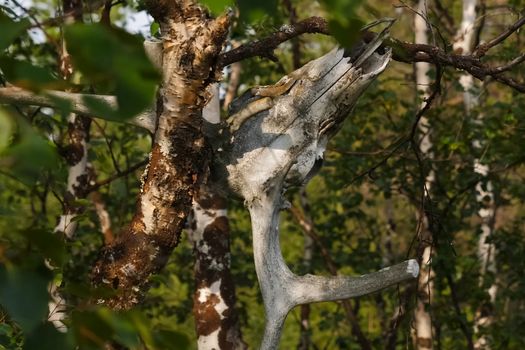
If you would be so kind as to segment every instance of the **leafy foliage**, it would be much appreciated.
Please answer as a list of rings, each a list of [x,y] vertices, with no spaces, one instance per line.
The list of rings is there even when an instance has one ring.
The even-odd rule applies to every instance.
[[[76,24],[67,28],[65,37],[68,49],[72,56],[74,65],[88,78],[90,83],[100,85],[103,90],[114,91],[119,105],[119,112],[114,112],[107,106],[96,104],[93,100],[87,101],[95,114],[104,115],[117,120],[129,118],[137,114],[152,104],[157,85],[159,81],[159,74],[147,58],[142,47],[142,40],[121,30],[115,29],[110,30],[101,25],[92,25]]]
[[[409,135],[421,102],[411,78],[412,66],[392,62],[386,73],[368,89],[352,116],[327,149],[323,171],[305,188],[309,206],[303,211],[311,218],[320,241],[314,243],[309,264],[305,264],[307,240],[299,223],[288,213],[283,214],[281,243],[286,261],[295,272],[328,274],[327,261],[322,245],[340,273],[359,275],[414,256],[419,223],[417,215],[425,210],[433,219],[435,293],[430,310],[441,349],[459,349],[467,347],[462,325],[471,330],[478,313],[490,300],[486,289],[495,282],[499,289],[493,309],[495,322],[483,329],[496,349],[522,349],[525,345],[524,325],[525,282],[523,278],[524,233],[524,163],[525,97],[491,81],[476,85],[481,97],[480,105],[467,116],[461,99],[463,91],[457,80],[461,72],[445,70],[441,94],[427,114],[432,126],[433,160],[414,151]],[[67,112],[43,108],[4,106],[0,113],[0,349],[98,349],[109,343],[132,349],[196,348],[192,313],[193,261],[191,244],[184,239],[171,257],[166,270],[151,278],[152,287],[141,309],[122,313],[86,305],[109,290],[89,288],[89,270],[103,243],[94,203],[90,197],[77,203],[84,210],[76,219],[78,227],[74,241],[52,233],[63,208],[68,164],[59,154],[68,140]],[[86,23],[63,28],[76,73],[67,84],[59,79],[56,42],[61,43],[61,33],[55,26],[46,27],[46,42],[36,41],[27,31],[33,24],[26,14],[15,16],[14,8],[0,12],[0,40],[2,79],[36,91],[48,87],[117,95],[119,110],[93,104],[92,113],[108,119],[124,120],[151,106],[160,77],[144,55],[140,37],[92,23],[98,13],[85,14]],[[260,340],[264,324],[262,304],[253,267],[249,219],[241,204],[233,201],[229,213],[232,231],[232,272],[236,283],[239,315],[244,339],[253,348]],[[326,0],[321,3],[293,0],[299,20],[314,13],[326,16],[336,39],[343,45],[351,45],[363,23],[397,13],[399,17],[393,30],[397,39],[412,41],[412,12],[377,1]],[[89,156],[97,181],[115,176],[145,159],[150,148],[150,137],[132,126],[98,120],[91,125]],[[373,348],[385,348],[393,316],[413,286],[408,285],[351,301],[359,325]],[[480,284],[480,263],[476,254],[480,228],[475,186],[481,179],[473,170],[474,158],[490,166],[489,179],[494,189],[497,211],[492,239],[497,249],[497,277],[489,272]],[[309,320],[312,347],[330,349],[360,349],[343,307],[337,303],[312,304]],[[289,20],[289,13],[275,1],[238,1],[241,23],[234,31],[233,38],[241,43],[263,36]],[[118,234],[130,220],[139,188],[140,170],[117,178],[97,190],[111,218],[114,234]],[[240,93],[252,85],[273,83],[292,68],[292,53],[287,44],[276,50],[279,63],[253,58],[242,63]],[[48,283],[58,285],[68,301],[68,334],[59,333],[47,320]],[[305,35],[300,41],[302,63],[321,55],[335,44],[331,38]],[[492,62],[505,62],[523,52],[523,32],[511,37],[486,58]],[[286,322],[281,348],[295,348],[299,342],[301,313],[297,307]],[[411,333],[413,299],[409,299],[407,313],[395,330],[397,349],[412,348]],[[484,40],[498,34],[497,29],[510,23],[511,16],[489,16],[481,35]],[[429,201],[422,202],[423,183],[430,169],[435,169],[437,179]],[[216,16],[233,1],[203,1]],[[287,194],[295,207],[302,209],[300,189],[293,189]],[[442,1],[459,23],[459,2]],[[445,42],[453,41],[453,32],[439,31]],[[442,19],[432,13],[430,21],[442,29]],[[525,76],[522,65],[511,70],[517,78]],[[522,1],[508,1],[512,11],[520,8]],[[473,140],[483,140],[484,148],[473,147]],[[34,1],[42,7],[50,6],[47,1]],[[112,17],[122,16],[115,7]],[[40,11],[32,12],[42,22]]]

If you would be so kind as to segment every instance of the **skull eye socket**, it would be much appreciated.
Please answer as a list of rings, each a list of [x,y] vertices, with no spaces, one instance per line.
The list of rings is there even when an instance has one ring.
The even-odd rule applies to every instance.
[[[379,45],[379,49],[378,47],[375,52],[380,55],[384,55],[386,53],[386,49],[382,44],[380,47]]]

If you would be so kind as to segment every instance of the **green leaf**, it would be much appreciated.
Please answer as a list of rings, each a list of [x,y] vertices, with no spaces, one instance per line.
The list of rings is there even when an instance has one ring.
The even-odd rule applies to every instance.
[[[272,17],[276,15],[277,11],[277,0],[238,0],[238,5],[241,19],[247,23],[252,23],[261,21],[265,16]]]
[[[50,322],[46,322],[42,324],[26,337],[24,344],[24,350],[58,350],[56,349],[64,350],[73,349],[75,348],[72,343],[72,340],[70,336],[64,333],[60,333]]]
[[[49,70],[42,67],[32,65],[30,62],[22,61],[7,57],[0,57],[0,66],[9,82],[20,87],[32,90],[51,89],[56,89],[65,87],[68,84],[62,80],[60,80],[53,76]]]
[[[364,21],[360,19],[357,13],[358,10],[364,1],[362,0],[323,0],[322,3],[326,9],[328,14],[328,20],[330,31],[342,46],[349,48],[353,46],[360,35],[360,31],[364,24]]]
[[[67,293],[78,297],[87,299],[88,298],[96,299],[97,298],[108,298],[113,296],[116,294],[115,290],[110,287],[103,285],[99,287],[93,287],[88,283],[82,283],[70,282],[64,287]]]
[[[44,172],[58,170],[59,158],[54,147],[34,130],[24,122],[19,122],[18,127],[18,134],[11,146],[4,150],[0,156],[0,166],[7,171],[7,169],[22,182],[29,185],[41,178]]]
[[[175,344],[181,349],[186,349],[190,348],[190,341],[187,335],[183,333],[171,330],[163,329],[155,329],[153,332],[154,340],[155,338],[156,349],[167,349],[171,347]]]
[[[53,233],[49,231],[36,229],[29,229],[31,230],[22,231],[22,233],[28,240],[32,244],[42,253],[43,257],[50,260],[54,266],[60,266],[63,264],[66,254],[65,244],[60,235]]]
[[[222,14],[225,10],[226,8],[235,6],[234,5],[234,1],[232,0],[201,0],[200,2],[208,8],[213,15],[218,15]]]
[[[79,312],[74,312],[72,316],[73,328],[78,343],[82,349],[100,349],[102,344],[109,342],[117,342],[127,348],[137,348],[141,343],[140,334],[137,327],[135,314],[139,313],[136,311],[120,312],[116,312],[104,307],[99,307]]]
[[[23,32],[30,27],[29,19],[25,18],[17,22],[14,21],[2,12],[0,10],[0,26],[1,30],[0,41],[0,52],[6,49],[12,42],[16,38]]]
[[[349,18],[344,21],[340,21],[336,19],[329,20],[329,26],[330,32],[337,40],[341,46],[348,48],[352,47],[356,42],[360,36],[360,28],[363,28],[364,22],[356,18],[351,19]]]
[[[100,309],[98,312],[101,318],[103,319],[111,325],[115,333],[113,339],[119,343],[129,348],[137,347],[140,343],[140,338],[136,328],[135,323],[129,312],[118,312],[120,313],[113,312],[108,309]]]
[[[72,324],[72,330],[76,339],[76,343],[79,345],[80,349],[102,349],[105,343],[106,343],[112,339],[114,332],[110,324],[102,318],[100,316],[96,311],[88,310],[86,311],[79,311],[73,312],[71,316]]]
[[[90,100],[90,106],[94,113],[104,118],[120,120],[130,118],[150,106],[153,102],[157,85],[160,80],[160,75],[150,62],[144,51],[141,38],[137,37],[118,29],[109,29],[100,25],[92,25],[76,24],[66,28],[66,42],[74,64],[92,84],[101,84],[107,87],[112,87],[117,98],[119,109],[114,113],[110,107]]]
[[[12,135],[14,130],[14,126],[12,121],[9,115],[4,111],[0,109],[0,153],[8,146],[11,141]]]
[[[150,32],[151,36],[157,36],[155,35],[159,34],[160,26],[158,22],[152,22],[150,28]]]
[[[6,309],[9,314],[20,326],[26,334],[29,333],[39,325],[42,321],[46,319],[48,310],[48,295],[47,286],[51,278],[50,272],[43,264],[31,267],[0,267],[0,304]]]

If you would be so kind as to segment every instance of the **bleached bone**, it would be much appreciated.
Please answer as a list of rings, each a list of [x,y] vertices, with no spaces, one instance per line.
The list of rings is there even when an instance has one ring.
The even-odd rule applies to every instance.
[[[409,260],[377,272],[358,277],[325,277],[308,275],[298,276],[291,272],[283,259],[279,243],[279,212],[285,205],[282,195],[287,186],[294,184],[302,184],[311,177],[310,172],[322,157],[327,142],[340,128],[344,120],[352,110],[359,96],[385,68],[391,57],[391,51],[380,46],[386,35],[385,30],[369,43],[361,42],[359,46],[348,52],[341,49],[336,49],[306,65],[282,79],[276,85],[252,89],[233,103],[231,114],[241,118],[229,120],[230,143],[226,150],[217,149],[218,160],[213,168],[216,173],[227,177],[230,190],[243,198],[251,216],[255,265],[266,311],[266,325],[261,349],[277,349],[286,314],[296,305],[315,302],[344,299],[369,294],[400,282],[417,277],[420,268],[415,260]]]

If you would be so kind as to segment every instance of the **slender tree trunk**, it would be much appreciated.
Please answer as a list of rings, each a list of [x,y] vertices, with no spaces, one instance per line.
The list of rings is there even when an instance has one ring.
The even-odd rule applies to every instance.
[[[231,256],[230,249],[230,233],[227,212],[227,200],[211,188],[203,185],[193,203],[192,213],[188,235],[194,246],[195,270],[195,285],[193,313],[194,314],[199,350],[215,350],[247,349],[246,345],[242,340],[238,316],[235,307],[236,298],[234,281],[230,271]],[[218,88],[216,84],[212,89],[213,96],[210,102],[203,108],[203,119],[209,123],[220,124],[220,105]]]
[[[113,232],[111,228],[111,219],[101,195],[98,191],[94,191],[89,196],[95,208],[95,211],[99,220],[100,228],[104,238],[104,244],[108,245],[112,243],[114,239]]]
[[[416,350],[433,349],[433,341],[432,322],[430,310],[434,286],[433,281],[434,274],[431,268],[432,248],[431,218],[425,209],[429,200],[432,187],[435,180],[435,171],[431,168],[425,180],[423,191],[423,212],[419,214],[420,226],[420,242],[418,256],[420,256],[420,264],[421,270],[418,281],[417,303],[414,315],[415,322]],[[419,0],[418,5],[418,10],[419,14],[415,14],[414,22],[415,32],[415,42],[421,44],[428,44],[427,4],[426,0]],[[424,116],[420,120],[418,127],[421,136],[419,142],[419,148],[424,158],[432,160],[434,156],[432,151],[431,128],[429,120]],[[428,76],[430,65],[424,62],[415,63],[415,71],[417,91],[424,101],[428,96],[428,89],[430,84],[430,80]]]
[[[190,237],[194,244],[195,266],[195,281],[196,285],[193,310],[198,340],[198,350],[247,349],[246,345],[242,340],[238,316],[234,306],[236,301],[234,283],[230,270],[230,260],[229,229],[225,198],[213,193],[205,188],[195,200],[193,207],[193,220],[191,224]]]
[[[67,142],[67,146],[61,150],[62,155],[69,167],[68,170],[67,189],[63,199],[63,213],[59,216],[59,221],[54,230],[55,233],[61,234],[70,239],[72,238],[76,230],[77,226],[76,216],[82,213],[84,207],[77,204],[77,200],[85,197],[85,189],[89,186],[87,169],[88,157],[88,143],[89,137],[90,119],[76,114],[70,114],[68,118]],[[48,305],[49,311],[48,319],[59,331],[66,331],[66,327],[63,322],[66,316],[67,303],[63,296],[60,292],[59,287],[54,281],[49,284],[50,301]]]
[[[480,177],[480,181],[476,184],[476,198],[479,208],[477,213],[481,221],[477,253],[480,266],[480,286],[484,287],[487,271],[495,275],[497,271],[495,261],[496,250],[494,245],[488,241],[492,235],[495,212],[494,194],[492,184],[488,177],[489,165],[483,163],[482,159],[476,158],[473,165],[474,172]],[[476,23],[476,12],[477,0],[463,0],[462,17],[461,26],[454,44],[454,50],[464,54],[470,54],[474,46]],[[474,331],[479,335],[474,344],[474,349],[491,349],[487,335],[479,334],[482,328],[489,326],[493,321],[493,305],[496,299],[497,287],[496,283],[492,283],[488,288],[489,302],[484,304],[476,313]],[[472,111],[479,106],[479,99],[472,75],[464,74],[459,78],[464,91],[463,96],[466,113],[471,119],[475,127],[481,127],[483,120],[483,114]],[[479,138],[473,141],[473,148],[477,154],[481,153],[485,143],[483,139]]]
[[[310,314],[310,304],[300,305],[300,334],[299,343],[297,349],[300,350],[308,350],[311,346],[311,339]],[[311,236],[304,231],[303,257],[302,262],[302,273],[311,273],[311,265],[314,249],[314,242]],[[309,204],[304,187],[299,194],[301,203],[303,209],[307,214],[309,211]]]
[[[139,302],[147,286],[149,276],[158,271],[164,266],[173,249],[177,245],[194,197],[208,169],[210,153],[202,132],[202,108],[205,102],[204,94],[215,73],[214,65],[221,50],[229,28],[229,15],[211,19],[207,11],[193,1],[146,1],[149,12],[160,25],[163,51],[162,64],[163,81],[158,106],[158,123],[148,165],[144,175],[135,214],[128,228],[109,246],[104,249],[93,271],[93,281],[97,284],[104,283],[117,290],[116,295],[105,300],[105,304],[116,309],[128,309]]]
[[[68,126],[65,141],[66,146],[60,149],[60,153],[68,165],[68,175],[66,192],[63,199],[63,212],[54,230],[56,234],[61,234],[70,239],[74,236],[78,224],[74,219],[85,209],[75,201],[84,198],[89,184],[88,167],[88,147],[91,119],[78,114],[71,113],[68,117]],[[49,314],[48,319],[58,330],[65,331],[66,327],[63,322],[66,315],[66,301],[59,291],[59,286],[52,282],[49,286],[49,291],[51,298],[49,302]],[[66,23],[80,22],[82,18],[82,2],[77,0],[62,0],[63,13],[75,13],[65,18]],[[67,79],[74,73],[64,40],[62,42],[59,65],[60,73],[63,79]]]

